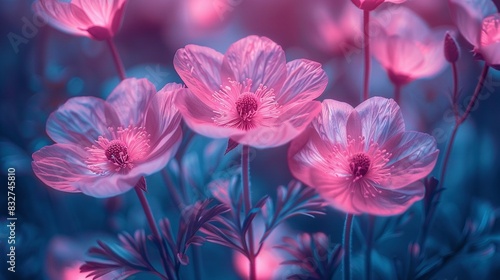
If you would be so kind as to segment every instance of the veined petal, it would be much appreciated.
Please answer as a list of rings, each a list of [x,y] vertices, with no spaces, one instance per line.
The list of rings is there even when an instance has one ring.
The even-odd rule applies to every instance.
[[[312,123],[312,124],[318,133],[321,138],[328,141],[333,144],[339,144],[343,147],[347,147],[347,121],[352,111],[354,110],[352,106],[346,103],[328,99],[322,102],[322,111],[318,116]]]
[[[310,101],[320,96],[326,88],[328,81],[328,79],[320,63],[304,59],[297,59],[286,64],[287,68],[287,77],[281,91],[277,95],[277,100],[278,104],[284,104],[288,103]]]
[[[370,141],[383,145],[384,143],[395,135],[404,133],[405,129],[404,120],[399,106],[394,100],[380,97],[373,97],[358,105],[355,110],[359,113],[361,120],[361,124],[362,134],[365,138],[366,142],[366,148],[370,145]]]
[[[180,125],[181,116],[179,111],[175,105],[174,100],[184,87],[180,84],[173,83],[169,83],[162,88],[159,92],[155,94],[150,103],[147,113],[145,128],[151,135],[152,145],[155,146],[155,141],[160,141],[164,138],[166,134],[169,134],[179,127]]]
[[[305,128],[308,125],[316,118],[321,111],[322,107],[321,102],[317,101],[309,101],[311,102],[295,104],[283,108],[284,112],[280,115],[278,119],[278,123],[288,122],[294,127],[301,133]]]
[[[81,8],[74,4],[56,0],[41,0],[34,2],[33,9],[36,13],[47,20],[50,24],[52,26],[63,31],[77,35],[88,36],[88,32],[84,31],[93,25],[91,20]]]
[[[74,183],[75,186],[84,194],[98,198],[104,198],[116,196],[124,193],[128,191],[134,187],[142,176],[147,174],[140,173],[134,172],[134,174],[127,174],[113,173],[101,176],[97,176],[90,178],[85,179]]]
[[[287,111],[278,118],[275,126],[259,126],[250,130],[246,131],[246,133],[239,135],[235,135],[230,138],[241,144],[248,145],[258,148],[267,148],[279,146],[287,143],[300,134],[320,112],[321,106],[320,102],[314,101],[306,104],[300,104],[296,106],[291,106],[282,110]]]
[[[118,117],[114,110],[104,100],[93,97],[75,97],[70,99],[49,116],[46,127],[47,134],[57,143],[72,144],[79,144],[83,146],[91,146],[99,136],[104,136],[109,137],[110,133],[108,127],[120,126],[120,122]]]
[[[108,97],[105,101],[117,112],[120,119],[121,126],[126,127],[130,125],[135,126],[142,126],[145,121],[146,113],[153,98],[156,92],[154,85],[146,79],[141,79],[129,78],[121,82]]]
[[[342,172],[341,170],[336,170],[337,165],[333,165],[329,159],[331,152],[331,144],[327,142],[319,136],[317,132],[313,127],[309,126],[306,130],[292,141],[288,153],[288,162],[290,170],[294,177],[312,187],[317,188],[323,185],[328,185],[332,186],[346,182],[334,174]]]
[[[223,55],[210,48],[194,45],[189,45],[184,48],[178,50],[174,57],[174,67],[181,78],[187,86],[200,100],[209,105],[214,103],[212,96],[214,92],[219,91],[222,83],[220,73],[222,65]]]
[[[222,65],[222,81],[224,82],[228,79],[234,80],[241,83],[248,79],[252,79],[252,86],[251,91],[254,92],[261,84],[273,89],[277,92],[280,91],[286,78],[286,61],[285,54],[282,48],[274,42],[266,37],[249,36],[238,41],[231,45],[225,54]]]
[[[392,155],[391,159],[387,164],[387,168],[391,168],[391,175],[388,189],[392,190],[402,188],[410,183],[421,179],[428,175],[433,169],[436,163],[439,152],[436,147],[436,140],[431,136],[424,133],[410,131],[400,135],[396,135],[394,138],[387,141],[383,148],[391,151]]]
[[[379,189],[375,186],[358,186],[354,187],[346,185],[324,185],[316,189],[320,196],[333,207],[344,212],[355,214],[368,214],[378,216],[388,216],[397,215],[403,213],[415,202],[423,198],[425,192],[425,188],[422,182],[418,181],[409,185],[402,189],[394,190]],[[374,193],[373,196],[366,192],[366,187]]]
[[[73,183],[95,175],[90,172],[85,163],[86,151],[77,145],[67,144],[54,144],[56,145],[47,146],[34,153],[33,158],[32,167],[35,174],[42,182],[51,187],[58,190],[68,192],[81,192]]]
[[[215,124],[214,118],[217,117],[213,109],[209,107],[201,100],[189,89],[183,89],[178,92],[174,101],[188,126],[198,133],[208,137],[217,138],[229,138],[230,136],[244,133],[244,131],[236,128],[219,126]]]

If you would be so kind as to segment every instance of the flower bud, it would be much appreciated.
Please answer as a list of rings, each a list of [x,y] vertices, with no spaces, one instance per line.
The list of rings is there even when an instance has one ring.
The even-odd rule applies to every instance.
[[[460,52],[456,41],[453,37],[448,31],[445,36],[444,43],[444,54],[447,61],[451,63],[455,63],[457,62],[460,55]]]

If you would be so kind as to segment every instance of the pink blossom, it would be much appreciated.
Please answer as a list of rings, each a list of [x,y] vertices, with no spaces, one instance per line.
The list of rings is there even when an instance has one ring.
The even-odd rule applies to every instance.
[[[382,22],[378,24],[379,34],[373,38],[373,46],[372,51],[375,57],[386,70],[392,82],[397,85],[403,85],[416,79],[430,77],[434,76],[443,70],[446,65],[446,63],[443,53],[443,42],[445,34],[445,29],[437,29],[433,30],[416,14],[407,8],[401,7],[396,10],[390,10],[389,22]]]
[[[125,5],[126,0],[73,0],[69,1],[53,0],[37,0],[33,5],[34,11],[48,20],[49,24],[58,29],[71,34],[89,37],[96,40],[105,40],[114,36],[117,32],[120,26]]]
[[[438,154],[434,138],[427,134],[405,130],[405,124],[399,107],[393,100],[380,97],[373,97],[353,108],[346,103],[330,100],[323,101],[322,111],[306,131],[292,142],[288,155],[290,168],[294,176],[314,189],[333,207],[348,213],[358,214],[365,213],[376,215],[395,215],[403,212],[415,202],[423,197],[425,190],[423,183],[419,181],[430,173],[434,168]]]
[[[241,144],[261,148],[278,146],[284,144],[300,134],[321,109],[320,101],[312,101],[323,92],[327,83],[327,78],[319,63],[303,59],[299,59],[286,63],[285,54],[282,48],[266,37],[249,36],[231,45],[224,56],[213,49],[195,45],[189,45],[177,51],[174,60],[175,68],[189,89],[178,95],[175,101],[187,124],[196,132],[212,138],[230,138]]]
[[[119,84],[106,100],[93,97],[79,97],[71,98],[48,118],[46,132],[57,143],[46,147],[34,153],[32,165],[35,175],[46,184],[55,189],[68,192],[79,192],[96,197],[109,197],[123,193],[134,187],[141,177],[157,172],[164,167],[177,150],[182,137],[180,126],[181,117],[173,103],[173,98],[183,87],[177,84],[168,84],[157,93],[153,85],[145,79],[126,79]]]
[[[361,16],[358,9],[348,1],[339,1],[321,0],[307,2],[302,9],[304,17],[302,20],[304,27],[303,37],[305,37],[304,44],[310,44],[314,49],[315,53],[319,51],[324,54],[346,55],[347,52],[357,44],[362,35]],[[330,55],[327,59],[331,59]]]
[[[459,30],[468,42],[474,46],[474,52],[477,57],[484,59],[487,64],[494,67],[500,67],[500,15],[493,1],[489,0],[449,0],[451,14],[453,19]]]
[[[351,0],[353,4],[357,6],[359,9],[370,11],[375,9],[380,5],[385,2],[400,3],[402,3],[406,1],[407,0]]]

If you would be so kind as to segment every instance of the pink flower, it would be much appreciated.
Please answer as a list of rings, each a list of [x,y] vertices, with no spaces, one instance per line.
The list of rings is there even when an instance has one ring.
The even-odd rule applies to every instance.
[[[230,138],[241,144],[261,148],[278,146],[284,144],[300,134],[321,109],[320,101],[312,101],[323,92],[327,83],[327,78],[319,63],[303,59],[299,59],[286,63],[284,52],[282,48],[266,37],[249,36],[231,45],[225,55],[219,53],[209,48],[193,45],[189,45],[177,51],[174,60],[175,68],[190,90],[186,90],[176,98],[175,102],[188,125],[196,132],[212,138]]]
[[[49,24],[58,29],[71,34],[89,37],[96,40],[105,40],[114,36],[117,32],[120,26],[126,0],[73,0],[69,1],[53,0],[37,0],[33,5],[34,11],[48,20]]]
[[[34,153],[32,165],[35,175],[46,184],[55,189],[68,192],[79,192],[96,197],[109,197],[123,193],[134,187],[141,177],[154,173],[163,168],[175,153],[181,141],[180,115],[173,104],[173,97],[182,87],[177,84],[168,84],[157,93],[153,85],[145,79],[126,79],[119,84],[106,100],[93,97],[76,97],[70,99],[56,111],[50,115],[47,124],[47,133],[56,143]]]
[[[430,173],[435,165],[438,154],[434,138],[427,134],[405,130],[404,121],[399,107],[393,100],[380,97],[372,97],[354,109],[346,103],[330,100],[323,101],[322,113],[313,121],[309,129],[293,141],[288,153],[289,165],[293,175],[303,182],[316,189],[321,196],[333,207],[348,213],[358,214],[365,213],[384,216],[402,213],[416,201],[423,197],[425,189],[423,183],[419,181]]]
[[[496,68],[500,67],[500,15],[493,1],[489,0],[449,0],[451,14],[453,19],[459,30],[466,40],[474,46],[474,52],[477,57],[484,59],[487,64]]]
[[[359,9],[370,11],[375,9],[380,5],[385,2],[400,3],[402,3],[406,1],[407,0],[351,0],[353,4],[357,6]]]
[[[315,54],[319,51],[324,54],[328,54],[345,55],[362,36],[362,27],[359,12],[359,10],[347,1],[340,1],[323,0],[319,1],[311,1],[306,3],[302,9],[304,17],[301,19],[303,27],[304,43],[312,46]],[[327,57],[331,60],[331,55]]]
[[[425,22],[411,10],[401,7],[396,10],[391,11],[389,22],[382,23],[378,26],[380,30],[379,35],[373,39],[373,46],[372,51],[375,57],[386,70],[392,82],[397,85],[404,85],[416,79],[430,77],[435,75],[442,71],[446,65],[446,63],[443,53],[443,44],[445,33],[443,29],[431,30]]]

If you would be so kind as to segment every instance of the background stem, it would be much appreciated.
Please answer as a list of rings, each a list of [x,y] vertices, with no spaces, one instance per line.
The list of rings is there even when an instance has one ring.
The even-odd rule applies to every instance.
[[[241,159],[242,161],[242,170],[243,192],[244,203],[246,214],[252,209],[251,194],[249,176],[250,171],[249,166],[249,146],[244,145],[242,149]],[[256,270],[254,250],[253,229],[252,225],[250,225],[248,231],[248,241],[249,247],[248,245],[249,261],[249,274],[250,280],[256,280]]]
[[[371,280],[371,255],[373,244],[373,236],[375,221],[375,216],[371,215],[369,215],[368,220],[368,230],[366,238],[366,249],[365,256],[366,254],[365,261],[365,279],[367,280]]]
[[[370,41],[369,30],[369,26],[370,12],[365,10],[363,12],[364,40],[364,63],[365,67],[364,72],[364,80],[363,97],[363,101],[367,100],[369,97],[369,87],[370,69],[371,67],[370,62],[370,44],[369,39]]]
[[[346,217],[344,228],[343,238],[344,256],[344,266],[343,264],[344,272],[344,280],[350,280],[350,263],[351,245],[351,241],[352,225],[353,215],[351,214],[347,214]]]
[[[165,270],[169,279],[175,279],[171,273],[168,265],[167,256],[158,227],[157,226],[150,207],[143,190],[137,186],[134,188],[139,199],[142,207],[146,216],[147,220],[153,235],[155,242],[160,250],[160,254],[163,264]],[[143,177],[141,180],[145,180]]]
[[[110,38],[111,39],[107,39],[106,41],[110,50],[112,54],[114,63],[118,73],[120,80],[124,80],[126,77],[124,67],[121,59],[119,55],[115,44],[113,40]]]

